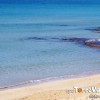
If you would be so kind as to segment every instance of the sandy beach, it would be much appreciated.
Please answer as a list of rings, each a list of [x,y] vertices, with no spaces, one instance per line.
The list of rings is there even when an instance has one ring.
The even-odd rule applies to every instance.
[[[71,79],[67,79],[61,80],[50,82],[42,83],[37,85],[25,87],[18,88],[5,90],[1,90],[0,93],[0,100],[100,100],[100,92],[98,92],[100,87],[100,75],[94,75],[92,76],[84,77]],[[97,89],[93,90],[91,90],[91,87],[95,87]],[[90,91],[85,91],[83,90],[87,89]],[[73,91],[71,93],[71,90],[75,90]],[[98,88],[98,91],[95,90],[97,90]],[[94,91],[94,93],[92,92]]]

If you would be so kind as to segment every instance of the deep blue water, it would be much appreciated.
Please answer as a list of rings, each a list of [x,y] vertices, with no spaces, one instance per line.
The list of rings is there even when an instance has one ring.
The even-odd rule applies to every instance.
[[[79,38],[95,38],[99,39],[100,37],[100,33],[96,33],[92,31],[86,29],[90,28],[99,27],[100,25],[100,5],[93,4],[89,5],[75,4],[0,4],[0,86],[13,85],[22,82],[30,80],[38,80],[51,77],[70,76],[75,76],[94,73],[99,73],[100,69],[100,50],[88,47],[81,44],[76,43],[72,42],[68,42],[48,41],[35,40],[33,39],[28,40],[26,39],[30,37],[45,38],[74,38],[72,37]]]

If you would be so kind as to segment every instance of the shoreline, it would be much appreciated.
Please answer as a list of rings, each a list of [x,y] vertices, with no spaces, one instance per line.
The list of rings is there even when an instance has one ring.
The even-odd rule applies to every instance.
[[[99,72],[93,73],[94,72],[90,72],[88,73],[84,73],[76,75],[67,75],[56,77],[50,77],[37,80],[30,80],[22,82],[15,84],[3,86],[0,87],[0,91],[4,90],[13,89],[25,87],[33,86],[45,83],[58,81],[63,80],[71,79],[82,78],[88,77],[96,75],[99,75]]]
[[[78,86],[82,88],[85,87],[96,86],[100,88],[100,74],[97,75],[95,75],[83,77],[69,79],[55,80],[57,81],[47,82],[43,83],[34,85],[32,86],[22,87],[10,89],[0,91],[0,99],[3,100],[54,100],[54,98],[57,98],[58,96],[58,94],[63,98],[61,99],[61,98],[59,99],[59,98],[55,100],[71,100],[72,99],[63,99],[68,97],[68,95],[65,91],[67,90],[65,89],[72,89],[74,85],[75,86]],[[79,94],[71,93],[72,95],[75,95],[75,96],[71,96],[73,97],[71,98],[75,97],[75,98],[79,97],[78,95],[77,97],[76,94],[79,95]],[[82,97],[86,96],[90,93],[84,93],[81,95],[83,95]],[[53,97],[52,97],[49,95],[53,95]],[[82,99],[85,100],[89,100],[87,99]],[[61,94],[57,93],[60,92]],[[77,100],[79,99],[74,99]],[[63,94],[64,92],[64,96]],[[99,92],[98,94],[100,94]],[[55,94],[57,95],[54,95]],[[48,98],[50,99],[47,99]]]

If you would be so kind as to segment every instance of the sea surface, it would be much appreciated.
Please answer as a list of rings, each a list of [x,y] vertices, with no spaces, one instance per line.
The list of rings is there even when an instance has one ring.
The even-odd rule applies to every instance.
[[[100,33],[97,33],[88,29],[99,27],[100,27],[100,5],[98,4],[43,4],[0,4],[0,86],[1,88],[7,86],[14,85],[29,81],[30,80],[34,80],[30,82],[39,82],[42,80],[46,80],[59,78],[64,76],[68,77],[89,75],[91,74],[95,74],[100,72],[100,49],[91,48],[80,43],[72,42],[66,42],[58,41],[60,38],[60,40],[66,38],[93,38],[100,39]]]

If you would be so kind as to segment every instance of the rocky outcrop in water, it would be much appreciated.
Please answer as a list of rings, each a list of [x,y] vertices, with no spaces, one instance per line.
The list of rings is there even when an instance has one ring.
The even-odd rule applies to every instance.
[[[90,47],[100,49],[100,39],[92,39],[85,41],[86,45]]]

